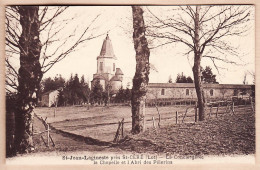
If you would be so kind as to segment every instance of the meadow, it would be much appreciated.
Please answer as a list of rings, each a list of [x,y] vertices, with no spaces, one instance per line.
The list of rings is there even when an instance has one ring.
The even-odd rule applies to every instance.
[[[112,142],[118,127],[118,122],[124,118],[124,134],[129,134],[131,130],[132,121],[131,120],[131,107],[127,106],[94,107],[90,107],[89,111],[88,108],[83,106],[72,106],[68,107],[57,107],[55,112],[55,107],[40,107],[35,109],[36,115],[41,118],[46,119],[46,122],[56,129],[74,134],[99,140],[99,141]],[[187,106],[184,105],[180,106],[167,106],[158,108],[161,117],[160,126],[161,128],[176,124],[176,111],[178,111],[178,124],[183,123],[194,123],[195,119],[195,111],[194,106]],[[159,116],[156,107],[146,107],[145,124],[145,129],[158,129]],[[219,116],[222,114],[232,114],[230,112],[226,113],[226,107],[219,107],[219,110],[215,106],[211,110],[211,115],[209,115],[210,108],[207,109],[207,119]],[[239,112],[250,111],[250,106],[245,107],[237,106],[236,105],[235,109],[237,113]],[[214,114],[218,111],[218,115]],[[153,123],[153,116],[155,121]],[[183,119],[184,115],[186,117]]]

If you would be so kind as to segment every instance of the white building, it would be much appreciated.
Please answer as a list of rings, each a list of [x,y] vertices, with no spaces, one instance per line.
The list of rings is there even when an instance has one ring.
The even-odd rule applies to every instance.
[[[93,88],[93,87],[96,82],[98,80],[103,87],[103,89],[106,89],[108,86],[111,90],[111,93],[115,93],[122,87],[123,75],[124,75],[121,69],[116,67],[117,63],[117,59],[114,53],[111,40],[110,39],[108,33],[105,39],[104,39],[100,54],[97,58],[97,72],[93,75],[93,79],[91,82],[91,88]]]
[[[54,106],[56,105],[58,101],[59,91],[57,90],[53,90],[48,92],[47,92],[42,95],[41,100],[40,102],[39,100],[39,105],[41,106],[45,106],[49,107]]]

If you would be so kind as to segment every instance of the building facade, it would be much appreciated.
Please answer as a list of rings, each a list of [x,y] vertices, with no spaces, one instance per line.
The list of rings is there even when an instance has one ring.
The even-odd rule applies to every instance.
[[[56,105],[58,101],[59,91],[57,90],[52,90],[54,91],[50,91],[43,94],[41,98],[41,102],[40,100],[39,103],[40,106],[51,107]]]
[[[187,100],[196,101],[197,97],[194,83],[149,83],[146,98],[147,102],[153,102],[156,100]],[[247,85],[225,84],[203,84],[205,98],[209,101],[222,100],[230,99],[235,96],[238,97],[243,98],[247,98],[252,95],[252,87],[251,85]]]
[[[104,89],[109,88],[111,92],[112,93],[116,93],[122,86],[123,77],[124,75],[121,69],[117,67],[117,59],[114,53],[111,40],[110,39],[108,33],[105,39],[104,39],[100,54],[97,58],[97,72],[93,75],[93,79],[91,82],[91,87],[92,89],[97,80],[98,81],[99,81],[103,88]]]

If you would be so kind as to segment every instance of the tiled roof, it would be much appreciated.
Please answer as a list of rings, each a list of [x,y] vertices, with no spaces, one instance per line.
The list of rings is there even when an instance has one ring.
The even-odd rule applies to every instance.
[[[120,68],[116,68],[116,72],[115,75],[124,75],[121,69]]]
[[[103,42],[102,48],[101,49],[100,56],[97,57],[101,57],[114,58],[116,59],[116,57],[115,57],[113,49],[111,40],[110,39],[108,33],[107,36]]]

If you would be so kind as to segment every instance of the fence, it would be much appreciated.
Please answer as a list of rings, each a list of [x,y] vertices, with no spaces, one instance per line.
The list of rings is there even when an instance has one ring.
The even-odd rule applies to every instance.
[[[124,137],[124,117],[121,122],[120,120],[118,123],[118,128],[115,135],[113,142],[115,143],[119,141],[121,136],[121,139],[125,138]]]
[[[146,99],[146,106],[150,107],[159,106],[180,105],[195,105],[197,101],[197,98],[189,98],[185,99],[181,98],[161,98],[159,99]],[[208,103],[222,103],[222,105],[226,103],[234,102],[235,105],[241,105],[245,103],[249,105],[252,100],[252,97],[242,98],[238,98],[235,96],[230,98],[229,98],[225,100],[217,98],[213,99],[206,99],[210,102]]]
[[[55,144],[51,136],[50,131],[51,131],[50,126],[46,121],[47,120],[47,116],[44,120],[41,116],[41,118],[39,118],[43,124],[45,128],[45,130],[41,132],[32,134],[35,135],[40,135],[42,140],[46,147],[49,147],[50,146],[50,142],[52,142],[52,146],[55,147]],[[43,137],[42,134],[45,134],[43,133],[47,133],[47,141],[46,143]]]

